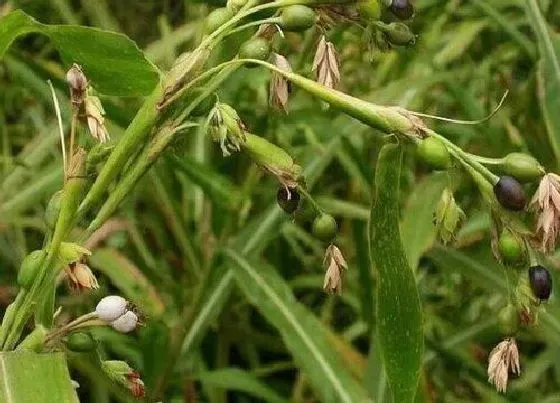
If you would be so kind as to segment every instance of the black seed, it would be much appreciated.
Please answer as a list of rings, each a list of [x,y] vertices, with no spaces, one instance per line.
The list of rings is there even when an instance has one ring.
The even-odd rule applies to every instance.
[[[414,8],[409,0],[393,0],[390,7],[390,11],[401,20],[407,20],[411,18],[414,14]]]
[[[497,183],[493,186],[494,193],[500,204],[506,209],[516,211],[520,211],[524,209],[526,204],[526,198],[524,190],[521,184],[515,179],[509,176],[502,176]]]
[[[279,205],[286,213],[291,214],[298,208],[300,197],[299,193],[294,189],[292,188],[280,187],[277,193],[277,201]]]
[[[531,288],[535,297],[541,300],[548,300],[552,290],[552,278],[548,270],[544,267],[540,265],[536,265],[529,268],[529,280]]]

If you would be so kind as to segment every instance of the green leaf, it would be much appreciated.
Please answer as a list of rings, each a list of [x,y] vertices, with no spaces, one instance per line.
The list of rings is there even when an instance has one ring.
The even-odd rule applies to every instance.
[[[29,33],[39,33],[49,36],[57,48],[66,67],[70,67],[73,62],[79,64],[93,87],[100,92],[107,95],[124,96],[133,96],[148,95],[158,83],[158,72],[154,65],[146,59],[144,55],[134,42],[125,35],[89,27],[62,25],[48,25],[42,24],[20,10],[16,10],[0,20],[0,59],[8,48],[17,37]]]
[[[419,296],[413,273],[408,263],[399,232],[399,181],[402,158],[402,150],[396,145],[385,145],[380,153],[375,178],[375,186],[369,225],[371,258],[378,274],[377,299],[377,331],[382,357],[395,402],[401,403],[414,402],[421,367],[423,350],[422,315]]]
[[[134,304],[139,307],[142,312],[153,318],[157,318],[163,314],[165,310],[165,306],[154,287],[141,271],[128,258],[112,248],[98,248],[88,259],[91,266],[100,271],[110,279],[111,283],[121,291],[124,297],[128,299]]]
[[[432,246],[436,238],[436,229],[433,223],[433,215],[447,181],[446,173],[436,173],[427,177],[416,185],[412,193],[407,201],[401,225],[401,232],[403,245],[405,249],[409,264],[414,271],[417,268],[418,262],[423,253]]]
[[[202,189],[215,204],[219,205],[228,210],[233,211],[238,211],[245,199],[241,190],[236,185],[232,183],[230,179],[217,172],[208,165],[199,163],[192,159],[187,157],[181,158],[174,156],[170,156],[169,159],[173,164],[173,166],[177,168],[193,182],[202,188]]]
[[[271,403],[285,403],[287,400],[278,395],[274,390],[267,386],[252,374],[240,369],[232,368],[226,368],[209,372],[205,372],[194,376],[194,378],[206,384],[225,389],[229,391],[241,391]]]
[[[9,352],[0,354],[0,401],[7,403],[48,403],[52,402],[65,403],[75,403],[79,402],[78,398],[71,382],[65,357],[63,353],[43,354],[38,354],[27,352]]]
[[[464,55],[475,39],[479,37],[480,32],[484,29],[487,24],[487,22],[483,20],[481,21],[468,21],[460,23],[458,25],[452,32],[453,34],[446,43],[446,45],[434,58],[434,64],[438,66],[444,66],[449,63],[450,63]]]
[[[226,249],[225,254],[232,264],[231,268],[237,283],[249,301],[277,328],[294,357],[309,378],[311,384],[323,402],[334,400],[338,402],[366,402],[371,401],[366,392],[355,380],[341,362],[339,357],[329,342],[328,335],[321,322],[301,304],[296,300],[290,288],[282,278],[270,267],[261,265],[257,268],[232,249]]]
[[[526,13],[537,38],[540,59],[537,69],[538,98],[542,111],[550,143],[557,161],[560,161],[560,117],[557,112],[560,108],[560,41],[557,34],[552,33],[545,20],[539,8],[537,0],[525,0],[526,8]]]

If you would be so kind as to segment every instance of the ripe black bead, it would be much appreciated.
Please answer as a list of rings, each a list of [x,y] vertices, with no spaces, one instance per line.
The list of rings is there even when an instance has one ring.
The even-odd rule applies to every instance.
[[[277,201],[279,205],[286,213],[291,214],[296,211],[299,205],[300,197],[299,193],[293,188],[280,187],[277,193]]]
[[[509,176],[502,176],[494,186],[493,189],[495,195],[500,204],[506,209],[516,211],[520,211],[524,209],[526,204],[526,198],[524,190],[521,184],[515,179]]]
[[[535,297],[541,300],[548,300],[552,290],[552,278],[549,271],[544,267],[540,265],[533,266],[529,268],[529,280],[532,291]]]
[[[392,0],[390,7],[390,11],[401,20],[407,20],[411,18],[414,14],[414,8],[409,0]]]

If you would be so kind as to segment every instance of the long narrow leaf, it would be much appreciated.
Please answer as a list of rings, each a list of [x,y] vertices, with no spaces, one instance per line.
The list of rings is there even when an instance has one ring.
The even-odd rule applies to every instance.
[[[225,253],[232,263],[231,267],[237,284],[251,303],[277,328],[294,357],[305,372],[318,395],[322,397],[322,401],[327,401],[332,398],[332,393],[336,397],[335,401],[346,402],[365,402],[370,401],[365,391],[354,379],[346,369],[329,343],[328,336],[319,320],[295,299],[289,287],[281,277],[271,268],[263,265],[256,268],[235,251],[228,249]]]
[[[414,276],[407,259],[399,232],[399,202],[398,198],[400,170],[402,161],[402,150],[396,145],[386,145],[380,152],[375,179],[375,186],[369,225],[370,233],[371,259],[377,271],[378,279],[376,308],[377,312],[377,333],[382,356],[389,383],[393,393],[394,401],[400,403],[410,403],[414,401],[421,367],[423,350],[422,315],[419,296]]]

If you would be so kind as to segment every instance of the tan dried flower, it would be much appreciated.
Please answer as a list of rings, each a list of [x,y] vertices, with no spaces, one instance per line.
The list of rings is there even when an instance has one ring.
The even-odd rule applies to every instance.
[[[554,250],[557,237],[560,231],[560,176],[553,173],[547,173],[541,180],[538,189],[530,203],[530,208],[537,213],[537,226],[536,231],[541,243],[542,251],[547,252]]]
[[[488,368],[488,381],[494,384],[498,392],[506,393],[509,375],[509,371],[519,376],[520,372],[519,355],[515,339],[513,338],[507,338],[501,342],[490,352]]]
[[[105,112],[100,101],[98,97],[89,95],[85,100],[85,111],[87,122],[91,135],[100,142],[104,143],[110,139],[110,137],[104,123],[105,119],[104,118]]]
[[[323,265],[326,269],[324,280],[323,289],[328,292],[340,294],[342,290],[343,270],[347,270],[347,263],[338,247],[333,244],[331,244],[327,249],[324,256]]]
[[[270,88],[269,101],[271,105],[279,109],[280,108],[287,112],[288,100],[290,89],[290,83],[281,75],[273,72],[270,83]],[[273,53],[273,61],[275,66],[284,71],[292,72],[291,66],[285,57],[277,53]]]
[[[66,80],[69,86],[71,94],[71,101],[74,105],[78,105],[83,102],[85,93],[88,86],[88,82],[86,77],[78,64],[74,63],[71,67],[66,74]]]
[[[95,276],[87,264],[79,262],[67,266],[66,271],[69,280],[72,287],[79,290],[88,289],[98,289],[99,285],[97,280]]]
[[[325,40],[325,36],[323,35],[320,41],[315,54],[312,70],[315,72],[317,82],[327,87],[332,88],[337,88],[340,82],[339,62],[336,50],[333,44]]]

